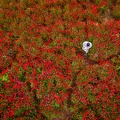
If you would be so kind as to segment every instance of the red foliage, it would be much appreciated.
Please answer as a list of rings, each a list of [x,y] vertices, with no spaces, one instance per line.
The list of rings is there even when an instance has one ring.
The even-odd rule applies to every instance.
[[[85,0],[78,0],[72,1],[68,0],[64,1],[54,0],[37,1],[33,0],[23,1],[18,2],[14,1],[9,2],[5,0],[2,3],[2,7],[0,11],[2,18],[1,24],[0,39],[1,43],[0,44],[0,85],[1,89],[0,98],[1,103],[0,112],[2,120],[13,119],[42,119],[40,120],[49,119],[81,119],[86,120],[97,119],[95,120],[104,119],[114,119],[118,120],[120,116],[119,115],[120,109],[119,107],[120,91],[119,87],[120,83],[119,64],[120,52],[119,48],[120,44],[120,29],[119,14],[112,11],[117,9],[119,5],[117,0],[114,4],[101,0],[89,0],[89,2]],[[92,42],[93,45],[87,57],[81,50],[81,45],[85,40]],[[54,118],[54,116],[59,116],[59,118]]]

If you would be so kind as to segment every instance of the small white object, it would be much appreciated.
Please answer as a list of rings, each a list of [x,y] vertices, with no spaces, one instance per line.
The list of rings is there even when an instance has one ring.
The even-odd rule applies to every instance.
[[[85,41],[83,44],[82,50],[84,50],[87,54],[89,50],[92,46],[92,43],[88,41]]]

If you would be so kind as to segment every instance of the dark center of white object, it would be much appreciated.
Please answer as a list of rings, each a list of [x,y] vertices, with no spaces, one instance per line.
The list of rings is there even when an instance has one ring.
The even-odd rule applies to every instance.
[[[91,46],[90,45],[90,43],[87,43],[87,47]]]

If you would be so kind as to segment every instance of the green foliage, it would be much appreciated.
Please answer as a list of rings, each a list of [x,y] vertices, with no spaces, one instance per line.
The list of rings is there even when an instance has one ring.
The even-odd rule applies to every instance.
[[[60,104],[56,103],[56,101],[53,101],[52,104],[53,107],[58,109],[59,107],[60,109]]]
[[[102,5],[104,6],[102,6],[98,9],[102,15],[103,14],[105,13],[107,9],[106,6]]]
[[[114,9],[112,12],[112,14],[113,18],[118,19],[120,19],[120,5],[115,8]]]
[[[15,111],[15,115],[18,116],[19,116],[23,113],[24,109],[23,108],[19,108],[19,109]]]
[[[4,74],[0,79],[0,81],[9,82],[9,79],[8,74]]]
[[[95,0],[95,4],[98,5],[100,2],[100,0]]]
[[[47,91],[48,85],[48,80],[44,80],[44,86]]]
[[[118,66],[116,66],[117,71],[119,78],[120,76],[120,65]]]
[[[94,37],[90,37],[89,39],[88,37],[88,41],[92,43],[93,43],[94,39]]]
[[[37,71],[40,73],[42,73],[42,68],[37,68]]]
[[[26,74],[23,70],[20,74],[20,78],[19,76],[21,82],[25,82],[27,80],[25,74]]]
[[[97,102],[96,101],[96,97],[92,92],[88,92],[88,99],[93,103]]]

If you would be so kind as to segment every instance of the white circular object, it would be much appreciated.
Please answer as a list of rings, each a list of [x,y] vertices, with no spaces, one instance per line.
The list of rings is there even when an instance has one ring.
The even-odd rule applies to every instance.
[[[92,43],[88,41],[85,41],[83,44],[82,50],[84,50],[87,54],[89,50],[92,46]]]

